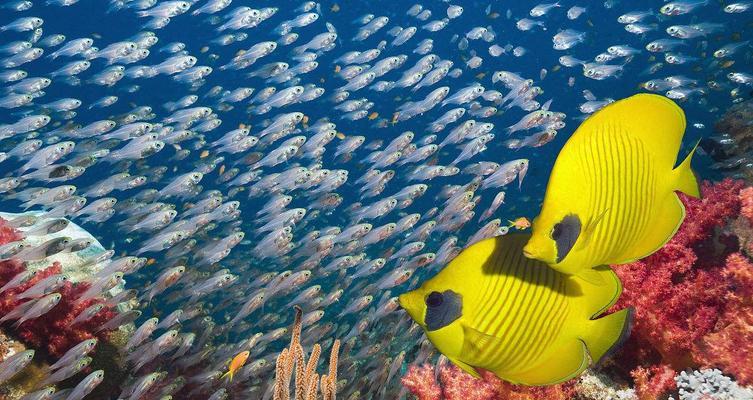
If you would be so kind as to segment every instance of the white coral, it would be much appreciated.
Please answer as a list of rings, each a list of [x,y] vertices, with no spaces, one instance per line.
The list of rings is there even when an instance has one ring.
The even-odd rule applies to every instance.
[[[741,387],[733,380],[729,377],[723,375],[721,371],[717,369],[705,369],[688,372],[684,371],[677,375],[675,379],[677,384],[679,396],[679,400],[753,400],[753,391],[749,388]],[[669,400],[674,400],[671,396]]]
[[[579,394],[584,398],[590,400],[634,400],[638,398],[632,388],[621,388],[607,376],[588,368],[581,376],[576,386]]]

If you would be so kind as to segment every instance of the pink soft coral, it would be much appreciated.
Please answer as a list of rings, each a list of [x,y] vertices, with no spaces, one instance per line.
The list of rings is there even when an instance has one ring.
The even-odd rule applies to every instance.
[[[634,380],[636,394],[639,400],[653,400],[661,398],[664,394],[672,390],[676,389],[676,381],[675,383],[676,372],[667,365],[659,364],[645,368],[640,366],[630,372]]]
[[[732,284],[734,289],[725,294],[725,305],[724,310],[712,332],[702,338],[694,347],[694,358],[704,366],[717,367],[735,376],[738,381],[744,384],[749,384],[753,383],[753,327],[753,265],[748,258],[739,253],[733,253],[727,259],[727,263],[724,272],[725,276]]]
[[[741,190],[739,196],[741,207],[740,214],[753,224],[753,187],[748,187]]]
[[[534,387],[510,384],[501,380],[491,373],[486,371],[482,372],[482,379],[475,378],[453,365],[443,365],[439,367],[439,382],[436,378],[435,369],[431,364],[425,364],[419,367],[414,365],[410,367],[402,380],[402,385],[421,400],[536,400],[540,399],[555,400],[566,400],[575,397],[575,390],[573,382],[545,387]]]
[[[76,283],[66,282],[64,286],[57,291],[62,295],[61,301],[49,312],[38,318],[24,322],[15,331],[16,335],[36,348],[45,348],[51,356],[59,357],[70,348],[84,340],[95,337],[94,331],[116,314],[113,310],[105,308],[88,321],[73,326],[69,325],[78,313],[97,302],[99,300],[93,299],[76,303],[75,299],[90,287],[88,283]],[[28,281],[17,287],[6,291],[0,294],[0,315],[5,314],[23,302],[17,299],[17,295],[35,284],[42,279],[61,272],[61,264],[55,263],[51,266],[38,272]],[[12,260],[0,262],[0,287],[25,269],[22,263]],[[6,225],[4,220],[0,219],[0,245],[21,239],[21,234]],[[102,338],[107,332],[103,332],[96,334]]]
[[[753,368],[748,361],[753,353],[753,315],[746,313],[750,306],[750,295],[753,291],[753,269],[745,256],[737,253],[739,245],[737,239],[723,232],[729,220],[740,212],[742,199],[746,197],[747,189],[741,192],[742,183],[729,179],[715,184],[703,183],[701,200],[680,195],[687,212],[686,218],[676,235],[661,249],[647,258],[630,264],[613,266],[624,286],[624,291],[614,310],[630,306],[635,307],[635,319],[630,339],[619,355],[621,364],[636,367],[632,373],[642,398],[654,398],[659,395],[646,389],[647,385],[657,386],[655,381],[666,382],[672,368],[678,370],[689,367],[706,366],[719,367],[742,383],[753,383]]]
[[[440,399],[442,395],[442,391],[435,377],[433,365],[425,364],[421,366],[411,365],[406,373],[401,380],[402,385],[420,400],[433,400]]]
[[[450,366],[444,366],[440,368],[440,380],[442,383],[444,398],[448,400],[492,400],[497,392],[498,380],[493,374],[485,374],[484,379],[477,379],[453,365]]]

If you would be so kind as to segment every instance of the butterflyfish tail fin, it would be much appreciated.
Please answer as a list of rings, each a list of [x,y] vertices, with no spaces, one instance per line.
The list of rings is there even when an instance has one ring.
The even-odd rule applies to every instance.
[[[633,308],[627,308],[591,321],[587,333],[583,338],[585,342],[592,360],[597,363],[618,349],[629,336],[633,312]]]
[[[675,189],[688,195],[697,198],[701,196],[697,179],[691,168],[691,160],[698,146],[699,142],[697,142],[693,148],[680,165],[673,170],[675,185]]]

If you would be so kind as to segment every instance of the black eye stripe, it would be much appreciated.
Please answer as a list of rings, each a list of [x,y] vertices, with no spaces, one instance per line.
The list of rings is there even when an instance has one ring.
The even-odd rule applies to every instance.
[[[563,218],[561,222],[557,223],[553,228],[551,235],[552,238],[555,242],[557,250],[557,255],[556,262],[559,263],[567,256],[572,249],[580,234],[581,230],[581,223],[579,217],[576,215],[572,214]]]
[[[443,292],[432,292],[426,297],[425,302],[427,306],[424,321],[428,331],[432,331],[437,330],[449,325],[462,316],[462,297],[451,290],[447,290]]]
[[[442,305],[443,301],[443,297],[441,293],[437,292],[433,292],[426,298],[426,303],[428,307],[438,307]]]

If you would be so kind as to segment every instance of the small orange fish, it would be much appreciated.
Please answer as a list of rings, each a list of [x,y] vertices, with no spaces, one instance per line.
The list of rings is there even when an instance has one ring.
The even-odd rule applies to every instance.
[[[338,73],[342,70],[341,69],[340,65],[336,65],[335,68],[334,72],[337,73]]]
[[[243,367],[250,354],[250,351],[243,351],[235,356],[230,362],[228,371],[221,378],[229,377],[229,381],[232,381],[234,375],[239,369]]]
[[[336,136],[337,138],[343,140],[341,139],[345,139],[345,134],[341,132],[337,132]]]
[[[380,115],[376,112],[372,112],[368,117],[369,120],[373,120],[375,119]]]
[[[529,228],[531,225],[530,221],[525,217],[520,217],[512,221],[508,220],[509,224],[510,223],[509,227],[513,227],[517,229],[518,230],[523,230]]]
[[[203,150],[200,155],[201,160],[202,159],[205,158],[209,155],[209,151],[207,150]]]

